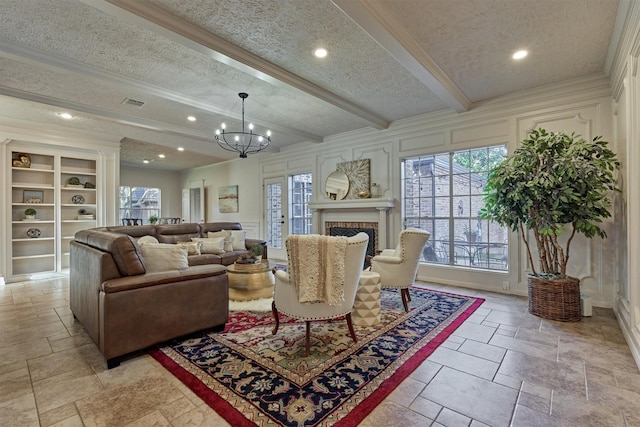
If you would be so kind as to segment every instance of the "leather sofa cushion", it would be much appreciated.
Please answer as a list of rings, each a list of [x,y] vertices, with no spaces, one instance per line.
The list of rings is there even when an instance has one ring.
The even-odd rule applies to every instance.
[[[164,272],[148,273],[143,276],[133,276],[107,280],[101,284],[100,290],[106,293],[113,293],[135,289],[150,287],[157,285],[176,283],[179,287],[181,282],[188,280],[193,280],[226,274],[226,267],[219,265],[202,265],[191,267],[185,270],[173,270]]]
[[[214,223],[203,223],[199,224],[201,237],[207,237],[208,232],[215,232],[225,230],[242,230],[241,224],[236,222],[216,222]]]
[[[215,254],[203,254],[197,255],[188,256],[188,262],[189,266],[204,265],[210,264],[214,264],[218,265],[222,263],[222,256]]]
[[[174,244],[178,242],[186,242],[190,241],[192,237],[200,237],[200,228],[198,223],[183,223],[181,224],[162,224],[156,225],[156,237],[160,243],[169,243]]]
[[[140,226],[109,226],[105,227],[108,231],[112,231],[129,235],[135,238],[138,238],[147,235],[154,236],[155,238],[156,232],[156,227],[153,225],[144,225]]]
[[[108,231],[94,230],[79,230],[75,235],[76,241],[101,250],[111,253],[119,272],[123,276],[132,276],[144,274],[146,271],[139,247],[134,238],[126,234],[117,233]]]

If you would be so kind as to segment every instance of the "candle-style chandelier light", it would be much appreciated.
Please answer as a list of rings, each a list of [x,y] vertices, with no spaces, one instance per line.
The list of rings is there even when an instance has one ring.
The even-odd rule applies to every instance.
[[[216,129],[215,139],[220,147],[228,151],[233,151],[238,152],[240,158],[247,158],[247,154],[256,153],[265,149],[271,144],[271,131],[267,130],[265,136],[253,132],[254,125],[249,122],[248,129],[248,133],[245,129],[245,113],[244,106],[245,100],[249,95],[246,93],[242,92],[237,95],[242,99],[242,131],[226,131],[226,127],[225,123],[221,123],[221,129]]]

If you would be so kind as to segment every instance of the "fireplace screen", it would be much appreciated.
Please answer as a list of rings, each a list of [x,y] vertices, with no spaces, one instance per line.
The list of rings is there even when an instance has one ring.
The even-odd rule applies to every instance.
[[[329,227],[329,236],[342,236],[351,237],[361,232],[367,233],[369,236],[369,240],[366,254],[370,256],[375,256],[376,240],[376,229],[372,228],[343,227],[342,227]],[[364,268],[369,268],[370,262],[365,258]]]

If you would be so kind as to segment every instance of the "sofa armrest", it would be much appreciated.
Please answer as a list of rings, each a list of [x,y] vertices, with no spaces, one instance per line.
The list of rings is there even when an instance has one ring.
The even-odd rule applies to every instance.
[[[371,263],[376,262],[384,264],[400,264],[402,263],[402,259],[398,257],[389,256],[377,255],[371,259]]]
[[[150,287],[162,284],[175,283],[185,281],[226,274],[226,266],[217,265],[204,265],[192,266],[184,270],[173,270],[162,272],[150,273],[134,276],[129,276],[111,279],[103,282],[100,289],[103,292],[108,294],[135,289]]]

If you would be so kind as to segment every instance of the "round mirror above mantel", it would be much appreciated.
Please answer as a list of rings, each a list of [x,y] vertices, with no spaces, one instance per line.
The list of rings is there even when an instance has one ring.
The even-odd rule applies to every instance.
[[[349,191],[350,185],[349,178],[344,172],[340,171],[333,171],[327,178],[325,185],[325,191],[328,198],[332,200],[341,200],[345,198]]]

